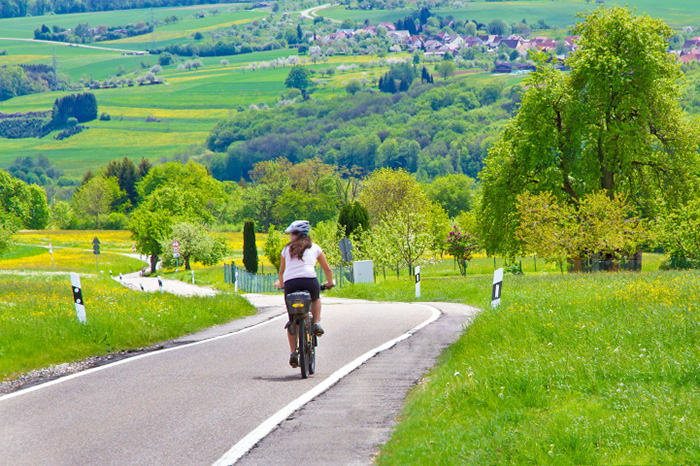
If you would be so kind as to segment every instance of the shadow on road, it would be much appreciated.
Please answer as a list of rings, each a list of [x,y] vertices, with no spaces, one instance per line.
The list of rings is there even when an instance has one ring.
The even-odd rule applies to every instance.
[[[298,372],[294,372],[296,373],[285,376],[272,377],[260,376],[254,377],[254,380],[266,381],[271,382],[288,382],[294,380],[302,380]]]

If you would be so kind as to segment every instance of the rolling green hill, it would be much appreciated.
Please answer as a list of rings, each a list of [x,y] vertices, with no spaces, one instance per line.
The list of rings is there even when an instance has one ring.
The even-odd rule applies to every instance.
[[[284,80],[290,68],[280,67],[249,71],[248,64],[297,54],[296,49],[290,48],[223,57],[203,57],[204,68],[194,71],[177,70],[177,63],[164,67],[159,76],[165,81],[165,85],[125,87],[95,90],[100,112],[109,113],[111,121],[90,121],[88,130],[62,141],[53,140],[55,133],[40,139],[0,139],[0,167],[6,167],[17,157],[40,153],[47,156],[71,177],[79,177],[88,169],[98,169],[110,160],[124,156],[156,160],[176,154],[204,142],[208,133],[218,120],[252,104],[274,105],[285,91]],[[188,8],[165,8],[4,19],[0,20],[0,51],[8,51],[0,57],[0,65],[51,63],[55,54],[60,73],[69,77],[74,83],[82,78],[100,80],[121,74],[123,78],[135,78],[134,69],[142,74],[157,63],[157,55],[124,55],[124,50],[147,50],[154,38],[152,34],[112,41],[87,44],[95,48],[71,46],[64,43],[42,43],[31,40],[34,29],[44,24],[72,27],[81,22],[89,22],[92,27],[102,24],[112,26],[151,20],[151,15],[158,20],[175,15],[179,21],[159,26],[155,34],[158,46],[191,42],[194,32],[208,33],[225,30],[234,24],[245,24],[270,15],[269,10],[244,10],[242,4],[205,5]],[[529,23],[542,19],[549,24],[560,27],[573,23],[575,12],[596,6],[582,1],[565,1],[471,2],[460,8],[436,9],[435,14],[478,19],[485,22],[497,17],[516,22],[526,17]],[[661,4],[646,0],[630,0],[630,5],[664,18],[675,27],[700,24],[700,12],[691,0],[678,0]],[[387,69],[386,65],[355,69],[322,78],[313,98],[325,98],[343,93],[345,84],[354,78],[369,80],[381,76]],[[0,112],[8,113],[49,110],[55,99],[67,92],[49,92],[13,98],[0,104]],[[319,14],[336,18],[369,19],[374,22],[405,16],[410,10],[381,11],[346,10],[340,6],[322,10]],[[325,63],[310,66],[317,69],[339,64],[376,62],[377,56],[333,56]],[[470,72],[459,77],[477,83],[496,79],[511,82],[521,79],[498,77],[482,72]],[[291,25],[299,13],[292,12]],[[146,122],[147,117],[161,121]],[[222,66],[221,59],[229,61]]]

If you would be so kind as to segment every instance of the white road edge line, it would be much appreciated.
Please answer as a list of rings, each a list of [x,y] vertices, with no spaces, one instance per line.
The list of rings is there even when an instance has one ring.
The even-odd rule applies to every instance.
[[[413,305],[429,308],[432,312],[431,317],[419,325],[409,330],[402,335],[371,350],[337,370],[327,378],[271,416],[239,441],[232,448],[213,464],[213,466],[230,466],[234,464],[281,423],[299,409],[319,395],[326,391],[354,370],[379,353],[391,348],[400,342],[408,338],[418,331],[437,320],[443,314],[437,308],[428,305],[409,303]]]
[[[284,313],[259,323],[226,334],[195,342],[181,345],[161,350],[145,353],[141,355],[130,357],[111,363],[89,369],[66,376],[11,393],[0,397],[0,402],[4,401],[59,384],[80,377],[148,357],[159,355],[169,352],[188,348],[199,345],[234,336],[287,317],[286,311]]]

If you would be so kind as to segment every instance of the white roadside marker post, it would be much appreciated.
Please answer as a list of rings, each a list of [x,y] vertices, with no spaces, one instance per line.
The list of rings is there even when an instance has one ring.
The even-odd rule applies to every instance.
[[[195,277],[194,270],[191,271],[192,277],[192,284],[195,285]]]
[[[420,267],[416,265],[415,270],[415,288],[416,298],[420,298],[421,294],[420,277]]]
[[[237,268],[233,268],[233,277],[235,288],[235,293],[238,293],[238,279],[237,281],[238,275]]]
[[[71,284],[74,300],[77,318],[82,323],[86,323],[86,315],[84,303],[82,295],[82,291],[80,279],[79,275],[76,273],[70,273]]]
[[[56,271],[55,265],[54,261],[52,244],[50,242],[49,247],[49,253],[50,253],[53,270],[55,273]]]
[[[498,307],[500,304],[500,300],[502,291],[503,273],[503,267],[494,271],[491,307],[494,308]]]
[[[162,293],[164,292],[163,287],[163,282],[161,277],[159,276],[157,277],[160,290],[161,294]]]

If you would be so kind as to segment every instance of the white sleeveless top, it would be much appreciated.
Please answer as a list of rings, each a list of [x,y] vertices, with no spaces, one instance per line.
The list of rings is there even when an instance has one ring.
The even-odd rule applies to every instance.
[[[315,242],[310,248],[305,250],[302,260],[295,258],[291,258],[287,247],[284,248],[282,252],[282,257],[284,257],[286,264],[283,276],[284,282],[299,278],[316,278],[315,266],[319,256],[322,254],[322,250]]]

